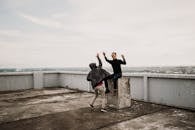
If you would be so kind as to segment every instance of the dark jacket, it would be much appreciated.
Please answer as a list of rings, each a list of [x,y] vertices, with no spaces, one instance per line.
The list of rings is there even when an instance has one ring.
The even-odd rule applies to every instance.
[[[116,59],[112,60],[108,60],[106,56],[105,55],[105,60],[112,65],[113,70],[114,72],[114,74],[122,74],[121,65],[122,64],[124,64],[125,66],[126,62],[125,58],[123,58],[123,60]]]
[[[102,66],[102,65],[101,61],[98,57],[99,65],[97,68],[96,63],[92,63],[88,66],[92,69],[91,70],[88,75],[87,78],[88,81],[91,81],[91,86],[92,84],[93,89],[102,81],[111,74],[105,70],[101,68]]]

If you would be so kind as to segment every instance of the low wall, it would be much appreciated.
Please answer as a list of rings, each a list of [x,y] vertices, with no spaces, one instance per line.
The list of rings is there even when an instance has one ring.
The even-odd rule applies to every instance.
[[[195,75],[177,74],[126,74],[125,76],[129,77],[130,79],[131,91],[131,95],[133,99],[160,104],[178,107],[182,108],[191,109],[195,110]]]
[[[11,91],[15,90],[28,89],[33,88],[34,84],[33,83],[33,73],[1,73],[0,76],[0,91]]]
[[[155,74],[141,73],[137,74],[130,73],[128,74],[124,74],[124,76],[129,78],[131,95],[133,99],[156,103],[184,108],[191,109],[195,110],[195,75],[177,74]],[[86,79],[87,73],[75,72],[35,72],[33,73],[0,73],[0,91],[8,91],[13,90],[28,89],[33,88],[40,89],[44,87],[67,87],[71,88],[90,92],[93,91],[89,83]]]
[[[146,100],[146,101],[158,103],[164,104],[172,106],[183,107],[195,108],[195,80],[189,79],[175,79],[163,78],[165,79],[159,78],[148,78],[148,100]]]
[[[68,87],[69,88],[81,90],[91,92],[92,90],[92,89],[89,83],[86,79],[86,73],[81,73],[65,72],[61,72],[60,77],[60,86],[64,87]]]
[[[60,73],[55,73],[57,72],[52,73],[47,72],[43,73],[43,87],[57,87],[61,86],[60,81],[60,75],[61,77]]]

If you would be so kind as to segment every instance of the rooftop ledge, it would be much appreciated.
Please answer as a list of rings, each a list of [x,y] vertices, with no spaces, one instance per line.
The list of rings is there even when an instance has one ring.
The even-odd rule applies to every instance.
[[[195,79],[195,74],[170,74],[154,73],[123,73],[123,76],[132,77],[141,77],[145,76],[151,78],[174,78],[189,79]],[[10,76],[14,75],[12,76],[17,75],[32,75],[33,73],[37,73],[37,72],[45,74],[70,74],[83,75],[87,75],[88,73],[89,72],[85,72],[71,71],[37,71],[33,72],[12,72],[0,73],[0,76]]]
[[[132,99],[155,103],[182,108],[193,110],[195,110],[195,74],[170,74],[148,73],[124,73],[123,76],[129,80],[130,85],[130,89],[129,93],[131,93]],[[31,89],[40,89],[58,86],[59,87],[67,87],[72,89],[76,89],[88,92],[92,92],[93,91],[86,78],[88,72],[68,71],[39,71],[35,72],[14,72],[0,73],[0,91],[11,91]]]

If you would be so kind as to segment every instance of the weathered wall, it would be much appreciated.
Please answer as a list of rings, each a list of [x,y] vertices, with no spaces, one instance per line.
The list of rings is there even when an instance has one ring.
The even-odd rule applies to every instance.
[[[46,87],[57,87],[61,86],[60,81],[60,74],[58,73],[44,73],[43,76],[43,86]]]
[[[82,90],[87,91],[91,91],[91,87],[89,83],[86,79],[86,74],[82,73],[84,74],[80,73],[81,74],[75,73],[61,73],[60,76],[60,86],[65,87],[71,88],[74,89]]]
[[[131,74],[124,74],[124,76],[130,79],[130,87],[131,97],[134,99],[140,100],[173,106],[185,108],[190,109],[195,109],[195,75],[173,74],[135,74],[129,73]],[[16,90],[33,88],[38,89],[45,87],[57,87],[55,86],[68,87],[73,89],[77,89],[85,91],[93,91],[89,83],[86,79],[87,73],[69,72],[36,72],[32,73],[0,73],[0,91]]]
[[[174,106],[183,107],[195,108],[195,80],[189,79],[171,79],[163,78],[165,79],[159,78],[149,78],[148,81],[148,101],[158,103]]]
[[[130,77],[130,89],[132,98],[140,100],[143,100],[144,98],[144,92],[143,85],[144,87],[143,77]]]
[[[6,73],[8,74],[0,74],[0,91],[6,91],[15,90],[28,89],[33,88],[33,74],[31,73],[10,73],[12,74]]]

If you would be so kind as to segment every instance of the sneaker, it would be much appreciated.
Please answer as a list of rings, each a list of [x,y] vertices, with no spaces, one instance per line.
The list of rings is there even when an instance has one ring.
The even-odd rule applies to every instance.
[[[93,108],[95,107],[91,104],[89,104],[91,108]]]
[[[110,91],[109,89],[108,89],[107,88],[105,92],[106,94],[111,92]]]
[[[105,112],[104,113],[108,111],[104,109],[101,109],[101,112]]]

